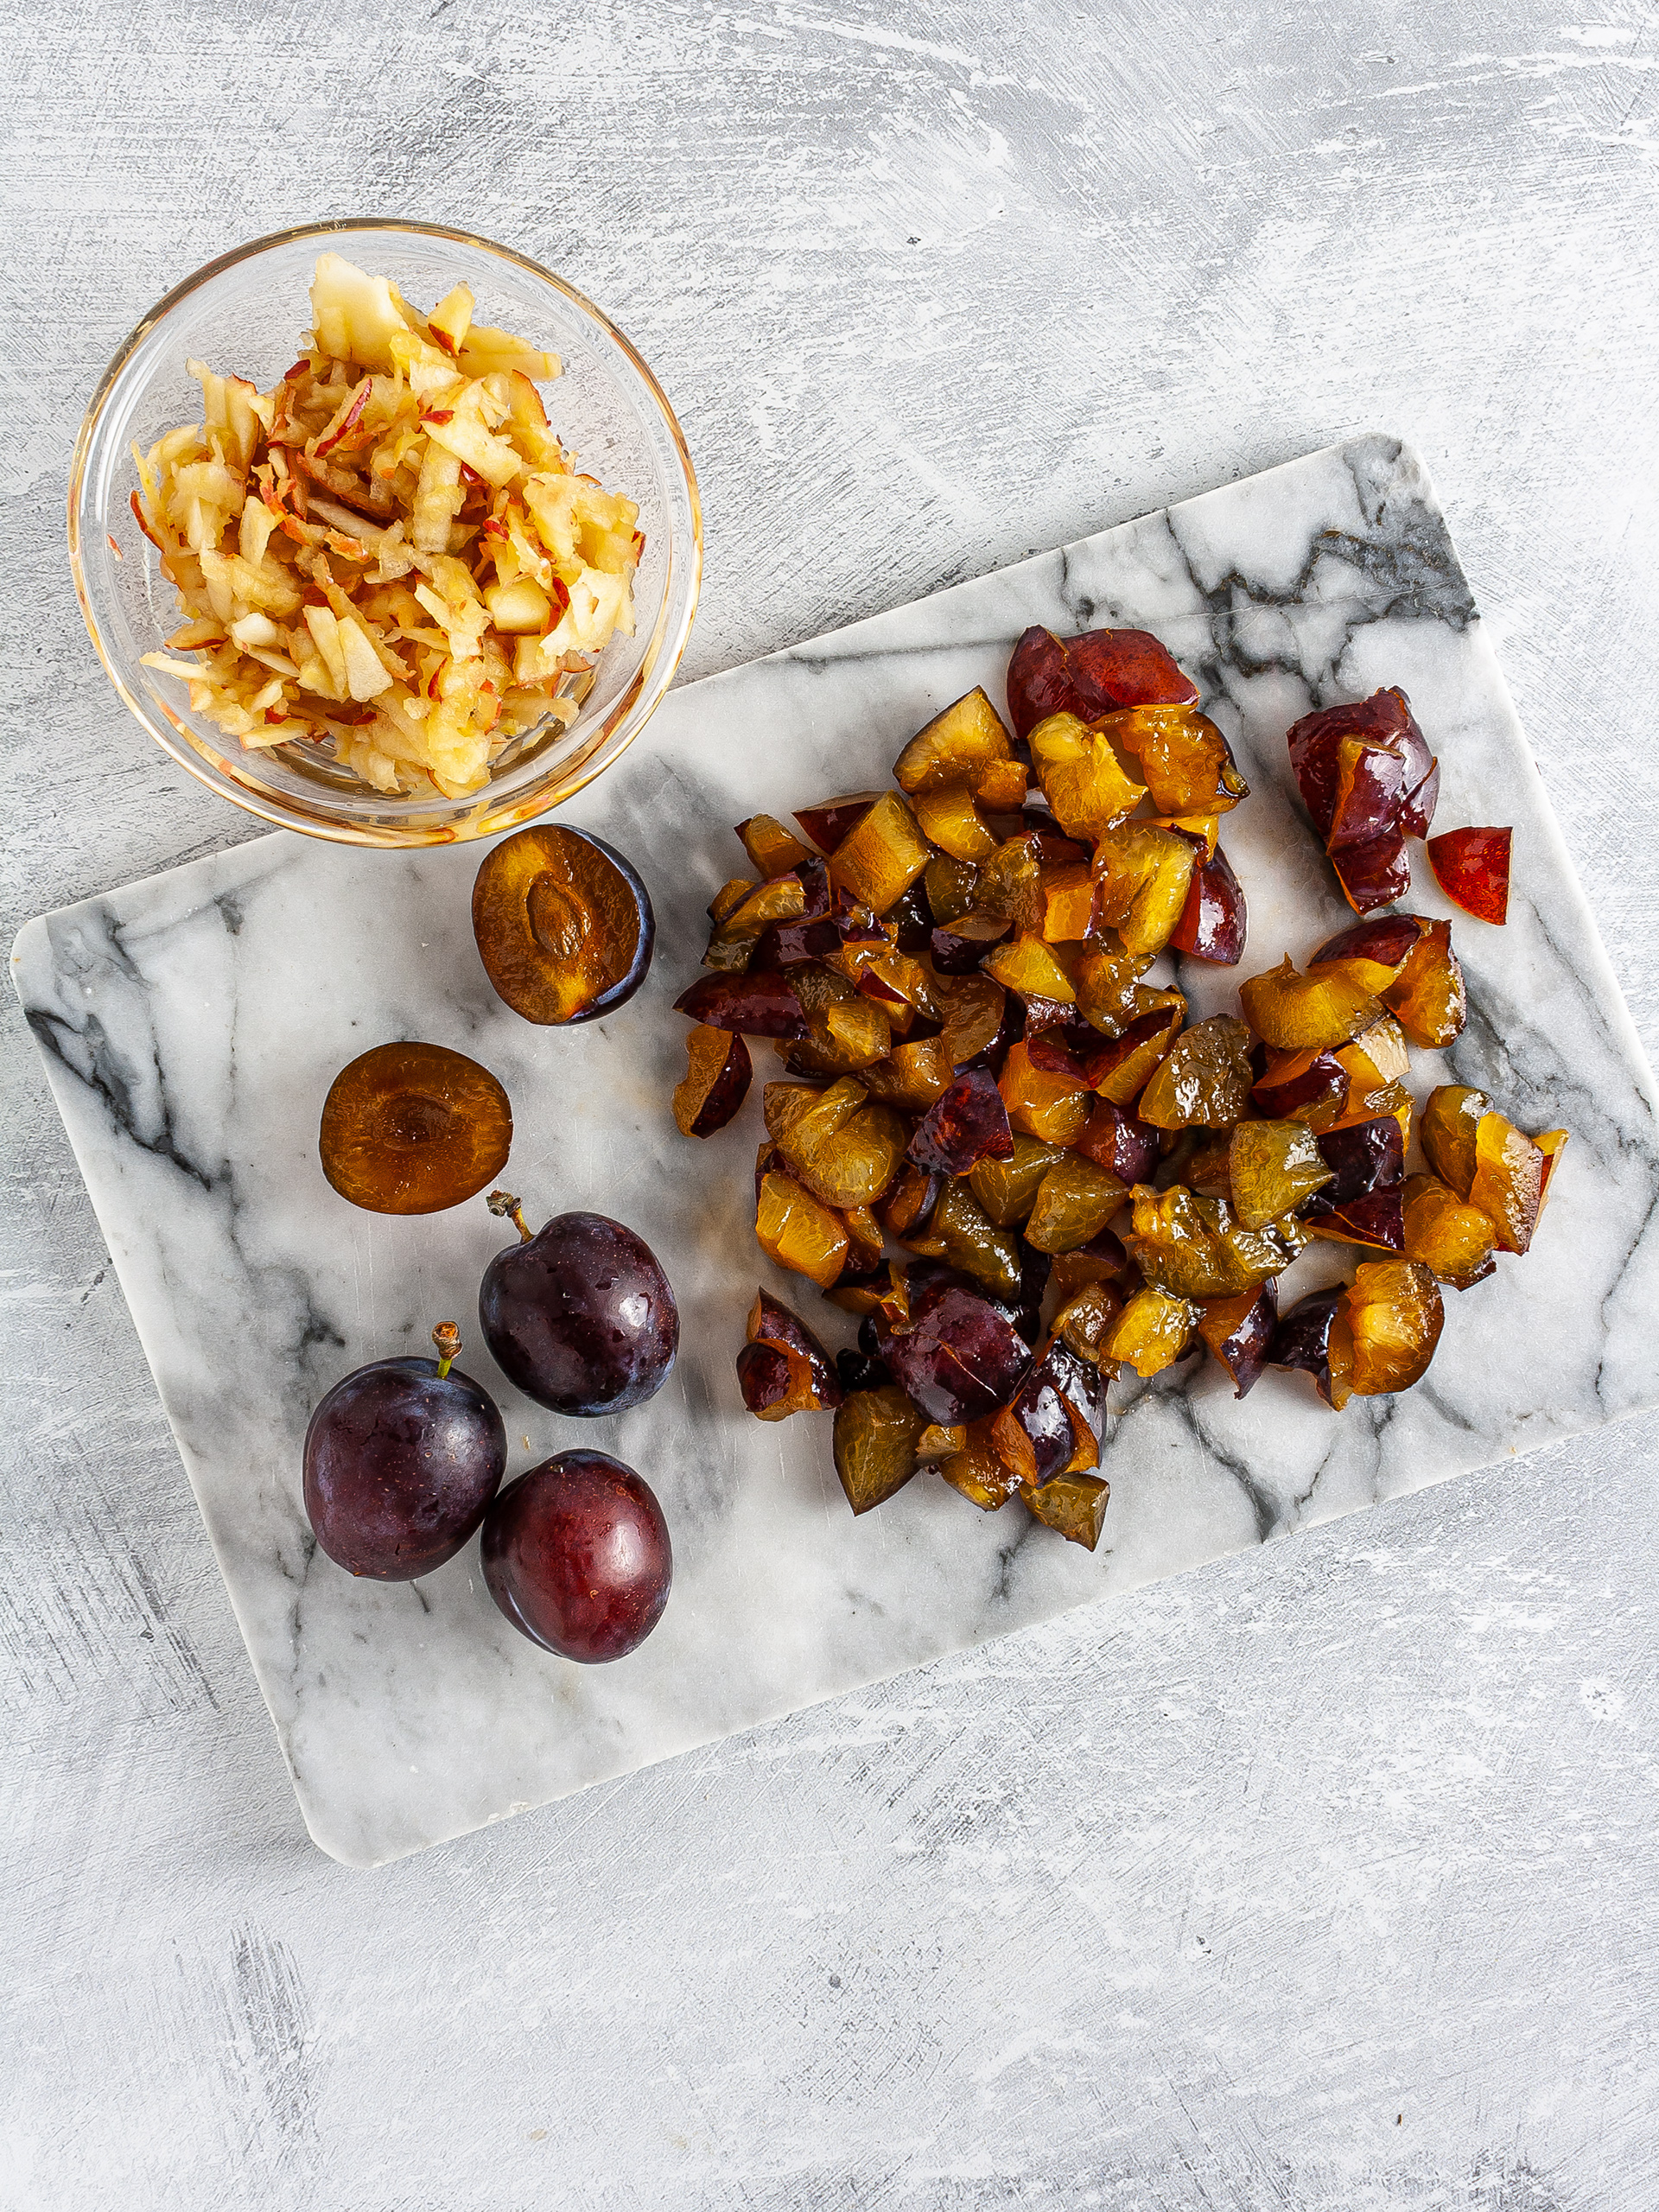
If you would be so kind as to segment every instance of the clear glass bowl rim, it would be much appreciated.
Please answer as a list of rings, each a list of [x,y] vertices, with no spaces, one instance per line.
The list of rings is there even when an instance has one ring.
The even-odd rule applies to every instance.
[[[644,727],[669,687],[686,646],[697,605],[703,558],[701,503],[694,467],[681,426],[653,372],[626,335],[581,291],[537,261],[512,248],[453,226],[378,216],[340,216],[268,233],[216,257],[173,288],[144,315],[117,350],[86,408],[73,451],[67,486],[67,531],[70,565],[83,620],[105,672],[129,710],[166,753],[201,784],[273,825],[346,843],[383,847],[429,845],[486,836],[538,817],[579,791],[616,760]],[[455,819],[417,826],[357,821],[320,801],[315,808],[240,780],[228,766],[206,759],[191,739],[163,721],[133,690],[109,649],[94,610],[81,550],[81,505],[87,467],[109,398],[138,347],[179,304],[231,270],[274,249],[302,240],[379,231],[460,245],[506,262],[559,293],[625,359],[658,410],[682,476],[690,518],[690,545],[671,544],[671,582],[678,560],[688,563],[683,607],[647,653],[634,683],[613,706],[580,755],[550,770],[547,779],[487,805],[488,791],[452,804]],[[441,818],[446,805],[436,800],[427,812]],[[667,615],[672,594],[665,589],[663,613]]]

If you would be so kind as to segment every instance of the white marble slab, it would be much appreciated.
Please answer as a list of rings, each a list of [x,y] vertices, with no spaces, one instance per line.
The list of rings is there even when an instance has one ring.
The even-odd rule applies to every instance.
[[[371,1866],[1007,1629],[1579,1431],[1659,1399],[1656,1096],[1421,465],[1391,439],[1369,438],[1313,457],[672,695],[628,756],[568,813],[626,849],[647,878],[658,913],[658,957],[646,988],[613,1020],[563,1035],[527,1027],[493,998],[467,921],[475,849],[387,856],[272,836],[29,925],[13,967],[315,1840],[347,1864]],[[1439,826],[1513,821],[1516,878],[1506,929],[1458,922],[1471,1019],[1452,1054],[1415,1056],[1420,1095],[1449,1067],[1491,1090],[1522,1125],[1574,1131],[1534,1254],[1449,1305],[1437,1363],[1415,1391],[1330,1414],[1302,1381],[1270,1375],[1239,1405],[1211,1368],[1115,1392],[1107,1533],[1091,1557],[1010,1510],[984,1517],[928,1474],[855,1523],[834,1479],[827,1421],[764,1427],[741,1414],[731,1366],[756,1280],[805,1305],[798,1280],[774,1276],[753,1243],[750,1179],[760,1099],[709,1144],[681,1140],[666,1104],[683,1056],[672,999],[697,968],[706,899],[742,862],[730,823],[884,777],[899,745],[938,706],[982,680],[998,696],[1008,645],[1034,619],[1065,630],[1109,620],[1154,627],[1199,682],[1254,787],[1225,836],[1251,903],[1247,974],[1310,948],[1344,918],[1289,781],[1282,732],[1306,707],[1402,682],[1443,764]],[[464,1363],[500,1395],[518,1469],[573,1441],[600,1440],[647,1474],[670,1516],[677,1559],[674,1596],[656,1636],[623,1663],[582,1670],[534,1649],[494,1611],[470,1554],[414,1586],[357,1584],[315,1552],[300,1506],[299,1445],[310,1405],[349,1367],[423,1343],[432,1321],[454,1315],[470,1336]],[[332,1075],[369,1044],[416,1035],[468,1051],[502,1077],[516,1109],[511,1179],[535,1217],[576,1205],[613,1212],[648,1236],[676,1283],[684,1325],[677,1370],[652,1402],[611,1422],[560,1421],[510,1390],[476,1338],[475,1285],[502,1232],[480,1204],[415,1223],[356,1214],[328,1191],[315,1159],[316,1116]],[[1182,982],[1204,1013],[1230,1004],[1235,977],[1186,963]],[[1340,1268],[1328,1246],[1299,1261],[1287,1297]],[[1419,852],[1415,909],[1448,913]]]

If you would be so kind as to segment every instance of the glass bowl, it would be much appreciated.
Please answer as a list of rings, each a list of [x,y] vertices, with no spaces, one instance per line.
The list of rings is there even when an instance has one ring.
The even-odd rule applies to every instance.
[[[118,353],[88,410],[75,449],[68,493],[68,545],[79,601],[92,639],[118,691],[155,741],[203,784],[271,823],[330,839],[376,846],[442,843],[488,835],[543,814],[590,781],[624,751],[660,702],[682,655],[693,620],[702,570],[701,515],[695,475],[679,425],[654,376],[624,335],[572,286],[512,250],[441,226],[368,219],[306,226],[251,243],[206,266],[153,308]],[[575,721],[567,728],[555,717],[510,750],[487,785],[463,798],[381,794],[308,744],[246,751],[188,705],[185,683],[141,664],[185,619],[129,504],[138,481],[130,448],[146,449],[171,427],[201,419],[201,390],[185,368],[191,357],[271,386],[293,359],[310,315],[308,291],[315,257],[328,247],[393,283],[414,304],[429,308],[463,279],[476,295],[477,317],[560,355],[564,372],[543,390],[554,427],[586,472],[638,503],[645,545],[635,582],[636,634],[607,645]]]

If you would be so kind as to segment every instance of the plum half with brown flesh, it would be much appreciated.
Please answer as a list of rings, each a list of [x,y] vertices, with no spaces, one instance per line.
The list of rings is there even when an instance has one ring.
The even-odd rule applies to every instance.
[[[650,899],[638,874],[622,855],[600,839],[561,825],[532,825],[509,836],[486,855],[474,882],[472,904],[473,931],[486,974],[498,995],[527,1020],[547,1026],[592,1020],[610,1014],[634,995],[649,969],[654,939],[654,919]]]
[[[459,1330],[447,1322],[432,1332],[438,1358],[395,1357],[363,1366],[333,1386],[315,1408],[308,1427],[302,1452],[304,1508],[322,1552],[355,1575],[384,1580],[407,1580],[427,1573],[457,1554],[482,1522],[506,1469],[505,1423],[493,1399],[475,1381],[452,1367],[461,1348]]]
[[[505,1091],[489,1071],[462,1054],[435,1045],[411,1042],[384,1045],[359,1056],[336,1076],[323,1105],[319,1135],[319,1154],[327,1179],[351,1204],[377,1213],[414,1215],[445,1210],[478,1194],[505,1166],[512,1135],[512,1112]]]
[[[530,1231],[517,1197],[498,1191],[489,1199],[491,1211],[512,1217],[521,1241],[498,1253],[485,1271],[479,1298],[480,1323],[492,1354],[508,1378],[528,1396],[561,1414],[585,1417],[619,1412],[645,1402],[660,1388],[673,1365],[680,1336],[677,1310],[669,1281],[647,1244],[631,1230],[605,1216],[579,1211],[555,1217],[537,1233]]]
[[[672,1580],[672,1551],[667,1523],[652,1490],[633,1470],[602,1452],[579,1449],[559,1453],[513,1481],[497,1498],[485,1522],[480,1556],[486,1581],[495,1603],[510,1623],[530,1640],[563,1657],[588,1664],[613,1662],[637,1648],[655,1628],[666,1605]]]

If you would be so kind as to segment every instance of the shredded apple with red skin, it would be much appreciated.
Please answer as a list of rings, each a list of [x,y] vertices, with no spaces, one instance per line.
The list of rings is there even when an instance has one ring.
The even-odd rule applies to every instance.
[[[1205,1347],[1243,1397],[1268,1365],[1306,1375],[1331,1407],[1410,1387],[1427,1369],[1443,1326],[1442,1285],[1465,1289],[1530,1243],[1565,1133],[1525,1137],[1479,1093],[1443,1085],[1429,1096],[1421,1133],[1427,1171],[1409,1175],[1411,1046],[1446,1047],[1463,1029],[1467,1000],[1449,924],[1388,908],[1410,887],[1406,840],[1427,835],[1439,768],[1400,690],[1306,716],[1288,734],[1300,791],[1359,923],[1239,986],[1242,1013],[1190,1021],[1185,992],[1149,978],[1163,952],[1236,965],[1248,938],[1247,899],[1217,835],[1249,790],[1195,686],[1149,632],[1103,630],[1067,640],[1033,628],[1018,642],[1007,671],[1008,726],[982,689],[949,705],[899,752],[893,788],[814,800],[785,823],[758,813],[739,827],[751,868],[715,895],[705,974],[677,1002],[694,1026],[675,1114],[687,1135],[709,1136],[737,1114],[749,1084],[743,1039],[771,1039],[790,1079],[766,1084],[755,1185],[760,1246],[858,1321],[858,1348],[831,1358],[806,1322],[768,1291],[759,1292],[737,1368],[744,1403],[761,1419],[832,1411],[836,1470],[855,1514],[883,1503],[925,1465],[986,1512],[1018,1497],[1034,1518],[1092,1550],[1109,1496],[1100,1459],[1107,1382],[1119,1373],[1154,1377]],[[1353,1249],[1354,1280],[1281,1312],[1280,1276],[1314,1237]]]
[[[642,549],[636,505],[582,474],[551,429],[537,385],[561,373],[557,359],[473,320],[473,294],[461,283],[423,316],[390,284],[328,252],[320,257],[310,295],[314,324],[301,356],[270,391],[190,361],[203,393],[204,422],[175,429],[135,460],[140,481],[131,508],[188,619],[144,664],[188,683],[191,707],[249,749],[299,741],[324,747],[365,783],[385,792],[465,795],[482,787],[510,745],[548,721],[573,721],[607,640],[633,630],[632,582]]]

